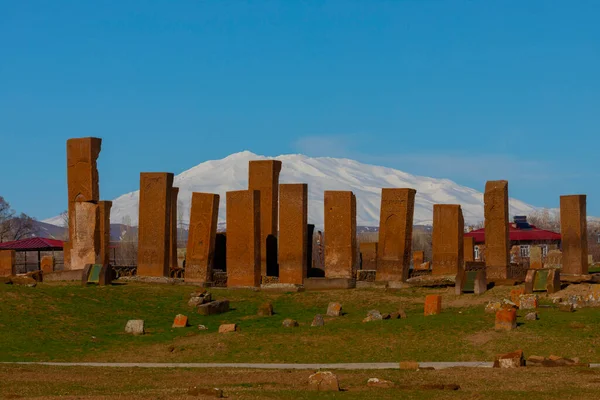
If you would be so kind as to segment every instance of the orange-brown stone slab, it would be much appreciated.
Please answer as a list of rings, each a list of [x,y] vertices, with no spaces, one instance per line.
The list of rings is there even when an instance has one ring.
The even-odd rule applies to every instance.
[[[226,198],[227,204],[226,211],[227,237],[226,256],[227,270],[227,287],[259,287],[261,282],[260,245],[260,192],[256,190],[226,192]]]
[[[272,271],[267,271],[267,263],[272,270],[277,265],[276,249],[267,248],[267,242],[272,243],[277,243],[272,239],[277,237],[278,223],[279,176],[282,166],[281,161],[275,160],[257,160],[249,162],[249,169],[248,190],[260,190],[260,225],[261,237],[260,241],[261,251],[261,274],[265,276]]]
[[[516,319],[517,318],[516,309],[512,308],[510,309],[501,309],[496,312],[495,325],[495,330],[505,330],[509,331],[517,328],[517,324]]]
[[[99,226],[100,221],[98,204],[94,202],[75,202],[75,220],[72,240],[71,255],[71,264],[70,268],[73,270],[83,270],[87,264],[95,264],[100,254],[100,244],[101,240]]]
[[[499,181],[488,181],[485,188],[484,199],[485,239],[485,252],[486,272],[488,280],[492,281],[505,279],[509,279],[508,272],[508,267],[510,264],[510,258],[509,223],[508,182],[501,180]]]
[[[378,242],[361,242],[359,245],[360,255],[361,253],[362,267],[363,270],[377,270],[377,252]]]
[[[307,242],[308,238],[307,234],[308,202],[308,188],[307,184],[281,184],[279,187],[280,191],[279,196],[280,215],[279,232],[279,283],[292,284],[303,284],[304,280],[307,276]]]
[[[416,190],[410,189],[383,188],[381,198],[380,222],[379,231],[377,270],[376,281],[405,281],[408,277],[410,265],[411,253],[414,205]]]
[[[471,262],[475,261],[474,256],[474,238],[472,237],[467,236],[463,236],[463,252],[464,262]]]
[[[529,265],[530,269],[540,269],[543,267],[542,258],[542,248],[539,246],[532,245],[531,247],[530,245]]]
[[[188,320],[187,316],[181,314],[177,314],[175,318],[172,327],[175,328],[184,328],[188,326]]]
[[[170,214],[172,193],[173,173],[140,173],[140,185],[138,247],[138,261],[137,276],[168,276],[169,270],[169,260]]]
[[[214,265],[215,256],[216,234],[217,228],[220,196],[218,194],[193,192],[191,200],[191,207],[185,271],[185,281],[203,283],[212,282],[212,273]]]
[[[46,255],[41,258],[40,266],[43,274],[46,274],[54,272],[55,263],[54,258],[54,257]]]
[[[433,210],[433,226],[432,249],[433,254],[432,267],[432,275],[456,275],[463,266],[463,245],[464,223],[461,207],[460,205],[440,204],[435,204]]]
[[[427,295],[425,299],[424,312],[424,316],[435,315],[441,313],[442,303],[442,297],[439,295]]]
[[[562,244],[562,274],[570,275],[583,275],[588,273],[587,234],[586,207],[586,195],[569,195],[560,197],[560,213]]]
[[[354,276],[354,271],[356,264],[356,199],[354,195],[351,191],[325,191],[324,197],[325,231],[325,274],[326,278],[339,278],[352,279]]]
[[[413,268],[416,268],[414,267],[419,266],[425,262],[424,257],[424,251],[420,250],[418,251],[413,251]]]
[[[16,254],[15,250],[0,250],[0,276],[10,276],[16,274]]]
[[[177,268],[178,266],[177,248],[178,242],[178,230],[177,226],[178,210],[178,200],[179,188],[173,187],[171,190],[171,195],[169,219],[169,268]]]
[[[99,252],[95,262],[104,266],[109,265],[110,257],[110,213],[112,205],[112,201],[98,201],[98,221],[97,225],[99,241]]]

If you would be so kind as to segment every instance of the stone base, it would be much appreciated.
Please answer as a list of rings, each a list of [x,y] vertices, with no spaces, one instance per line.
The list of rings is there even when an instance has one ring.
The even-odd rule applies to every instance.
[[[387,284],[387,288],[390,289],[404,289],[413,287],[409,283],[400,281],[387,281],[389,282],[384,282]]]
[[[405,282],[413,286],[431,287],[442,286],[455,286],[456,275],[424,275],[410,278]]]
[[[383,282],[379,281],[378,282],[364,281],[357,281],[356,284],[356,288],[376,288],[385,289],[387,286],[387,282]]]
[[[590,274],[578,275],[570,274],[566,274],[560,273],[560,282],[577,283],[600,283],[600,275]]]
[[[301,285],[294,284],[274,283],[268,283],[266,284],[261,284],[260,288],[262,292],[263,291],[284,292],[302,292],[306,289]]]
[[[350,289],[356,287],[356,282],[354,279],[342,278],[308,278],[304,280],[304,288],[307,290],[318,290],[341,289]]]
[[[82,268],[79,270],[71,270],[55,271],[50,273],[44,274],[43,278],[44,282],[63,281],[81,281],[83,272]]]

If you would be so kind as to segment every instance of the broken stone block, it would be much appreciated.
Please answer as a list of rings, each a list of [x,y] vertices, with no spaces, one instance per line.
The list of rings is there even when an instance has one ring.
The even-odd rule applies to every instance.
[[[298,327],[299,325],[297,321],[287,318],[289,319],[285,319],[282,323],[283,327],[289,328],[292,327]]]
[[[515,304],[518,307],[520,307],[520,296],[524,294],[525,294],[525,288],[523,287],[519,287],[521,288],[516,288],[511,290],[510,293],[510,298],[511,302]]]
[[[517,315],[515,309],[501,309],[496,313],[495,326],[495,330],[504,330],[508,331],[516,329],[517,325],[516,320]]]
[[[367,322],[379,320],[382,320],[383,318],[382,314],[377,310],[371,310],[367,312],[367,317],[363,319],[363,322]]]
[[[190,387],[188,390],[188,395],[193,396],[208,396],[218,398],[223,398],[223,391],[222,389],[214,388],[201,388],[194,386],[195,387]]]
[[[425,316],[434,315],[441,313],[442,301],[442,297],[439,295],[427,295],[425,300],[424,313]]]
[[[197,308],[198,313],[202,315],[214,315],[224,313],[229,311],[229,300],[224,299],[222,300],[217,300],[207,303],[199,305]]]
[[[239,329],[236,324],[223,324],[219,326],[219,333],[226,333],[239,331]]]
[[[525,316],[525,320],[532,321],[534,321],[538,319],[538,315],[537,312],[530,312]]]
[[[394,382],[377,378],[371,378],[367,380],[367,385],[368,387],[387,388],[391,388],[395,386]]]
[[[331,372],[327,371],[321,371],[316,373],[309,376],[308,381],[309,389],[313,390],[322,391],[339,391],[339,384],[337,376]]]
[[[315,327],[324,326],[324,320],[322,316],[323,315],[317,314],[314,318],[311,324],[311,327]]]
[[[187,327],[187,324],[188,320],[187,316],[181,314],[177,314],[175,318],[173,323],[172,328],[183,328]]]
[[[522,349],[517,351],[501,355],[496,356],[493,367],[496,368],[516,368],[520,367],[525,366],[525,361]]]
[[[545,359],[545,357],[538,356],[532,355],[527,358],[526,366],[541,366]]]
[[[208,330],[208,328],[204,325],[198,325],[198,330]]]
[[[141,335],[145,334],[144,320],[129,320],[126,325],[125,330],[125,332],[130,334],[137,335]]]
[[[523,294],[519,296],[519,308],[525,310],[537,309],[538,305],[538,296],[534,294]]]
[[[327,310],[327,316],[337,317],[342,315],[342,306],[340,303],[336,302],[331,302],[333,303],[329,303]]]
[[[391,314],[390,317],[392,319],[405,319],[407,318],[407,314],[406,313],[403,309],[399,309],[398,311]]]
[[[419,365],[418,362],[412,361],[403,361],[399,363],[399,368],[402,370],[417,370],[419,369]]]
[[[268,302],[263,304],[259,307],[257,315],[262,316],[272,316],[273,314],[273,307],[271,303]]]
[[[486,305],[485,310],[485,312],[488,313],[495,313],[500,310],[502,306],[501,302],[495,301],[491,301]]]

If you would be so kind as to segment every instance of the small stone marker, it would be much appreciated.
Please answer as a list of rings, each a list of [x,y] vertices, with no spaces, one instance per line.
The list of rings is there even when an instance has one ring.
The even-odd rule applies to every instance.
[[[538,305],[538,296],[533,294],[523,294],[519,296],[519,308],[525,310],[537,309]]]
[[[204,304],[199,305],[197,308],[198,313],[202,315],[214,315],[224,313],[229,311],[229,300],[224,299],[222,300],[217,300]]]
[[[522,349],[517,351],[501,355],[496,356],[493,367],[496,368],[517,368],[525,366],[525,361]]]
[[[442,297],[439,295],[427,295],[425,300],[424,313],[425,316],[434,315],[441,313],[442,301]]]
[[[336,302],[331,302],[333,303],[329,303],[327,310],[327,316],[337,317],[342,315],[342,306],[340,303]]]
[[[515,309],[501,309],[496,313],[495,326],[495,330],[504,330],[508,331],[516,329],[517,325],[516,320],[517,315]]]
[[[327,371],[321,371],[316,373],[309,376],[308,381],[309,389],[313,390],[322,391],[339,391],[339,383],[336,375],[331,372]]]
[[[485,312],[488,313],[494,313],[494,314],[501,309],[502,305],[502,303],[498,301],[489,301],[485,308]]]
[[[175,318],[173,323],[172,328],[183,328],[187,327],[188,320],[187,316],[181,314],[177,314]]]
[[[532,321],[534,321],[538,319],[538,315],[537,312],[530,312],[525,316],[525,320]]]
[[[367,385],[368,387],[387,388],[393,388],[395,385],[395,383],[390,381],[377,378],[371,378],[367,380]]]
[[[54,272],[55,262],[54,257],[50,256],[43,256],[40,263],[41,265],[41,271],[45,274],[49,273]]]
[[[520,296],[524,294],[525,294],[525,288],[521,287],[518,287],[520,288],[511,289],[510,294],[510,300],[519,307],[520,305]]]
[[[287,328],[294,327],[298,327],[299,325],[297,321],[287,318],[289,319],[285,319],[282,324],[284,328],[285,327]]]
[[[239,329],[236,324],[223,324],[219,326],[219,333],[226,333],[239,331]]]
[[[417,370],[419,369],[419,365],[418,362],[412,361],[403,361],[399,363],[399,368],[402,370]]]
[[[209,396],[219,398],[223,398],[223,391],[222,389],[214,388],[201,388],[194,386],[195,387],[190,387],[188,390],[188,395],[193,396]]]
[[[405,319],[407,318],[407,314],[406,313],[403,309],[400,309],[396,312],[394,312],[390,314],[390,318],[393,319]]]
[[[382,320],[383,318],[382,314],[377,310],[372,310],[368,311],[366,319],[365,317],[362,322],[369,322],[378,320]]]
[[[571,303],[562,303],[560,304],[559,305],[559,310],[565,312],[574,312],[574,305]]]
[[[272,316],[273,314],[273,307],[271,303],[268,302],[263,304],[259,307],[257,315],[262,316]]]
[[[125,330],[126,333],[129,333],[135,335],[144,335],[145,333],[144,320],[129,320],[126,325]]]
[[[315,327],[324,326],[324,320],[322,316],[323,315],[317,314],[314,318],[311,324],[311,327]]]

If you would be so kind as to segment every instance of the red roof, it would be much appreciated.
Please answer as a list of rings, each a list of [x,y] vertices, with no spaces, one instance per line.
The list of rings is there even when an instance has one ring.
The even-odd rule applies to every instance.
[[[533,225],[530,225],[531,229],[519,229],[512,222],[509,226],[509,241],[560,241],[562,236],[558,233],[537,228]],[[485,228],[482,228],[463,234],[467,237],[473,237],[475,243],[485,243]]]
[[[51,250],[63,250],[63,241],[53,239],[45,238],[35,237],[31,238],[8,242],[0,243],[0,249],[8,249],[24,251]]]

